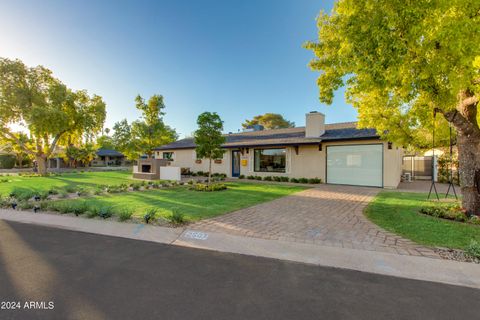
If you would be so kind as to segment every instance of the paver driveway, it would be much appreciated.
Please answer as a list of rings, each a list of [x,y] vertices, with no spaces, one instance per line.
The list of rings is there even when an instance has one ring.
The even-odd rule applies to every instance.
[[[221,216],[201,221],[191,225],[192,229],[268,239],[301,242],[322,245],[397,253],[401,254],[433,257],[440,258],[431,248],[423,247],[401,237],[383,230],[368,220],[363,214],[363,209],[381,189],[375,188],[328,185],[323,185],[316,188],[310,189],[272,201],[237,211]]]

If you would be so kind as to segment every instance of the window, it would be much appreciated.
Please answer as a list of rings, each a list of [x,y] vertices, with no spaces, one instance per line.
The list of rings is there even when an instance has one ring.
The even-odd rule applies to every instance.
[[[286,173],[286,151],[283,147],[282,149],[254,149],[254,172],[273,172]]]
[[[174,160],[173,157],[173,152],[163,152],[162,158],[166,160],[172,161]]]

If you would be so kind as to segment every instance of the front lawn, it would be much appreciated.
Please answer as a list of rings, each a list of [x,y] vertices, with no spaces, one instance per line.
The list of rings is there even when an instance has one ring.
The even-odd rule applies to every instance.
[[[387,191],[383,191],[376,196],[366,209],[365,214],[372,221],[381,227],[418,243],[433,246],[464,249],[470,242],[473,238],[480,242],[480,226],[463,223],[437,218],[419,213],[420,208],[425,205],[435,205],[436,202],[425,201],[427,194],[417,193],[408,193]]]
[[[20,189],[34,191],[47,191],[52,188],[65,189],[69,187],[81,187],[87,189],[94,189],[101,185],[118,185],[124,183],[128,183],[132,182],[132,173],[127,171],[109,171],[105,172],[90,172],[64,173],[60,175],[56,175],[44,177],[30,177],[13,175],[0,177],[0,195],[6,196],[15,189]]]
[[[168,217],[172,214],[172,210],[176,210],[185,216],[186,220],[193,221],[208,218],[251,206],[278,198],[306,189],[300,186],[247,183],[227,183],[228,189],[223,191],[209,192],[202,192],[190,190],[185,186],[180,186],[162,189],[97,196],[84,199],[61,200],[59,201],[73,203],[85,201],[88,207],[111,207],[115,212],[124,209],[129,209],[134,211],[134,216],[142,217],[148,209],[154,208],[157,209],[158,216]]]

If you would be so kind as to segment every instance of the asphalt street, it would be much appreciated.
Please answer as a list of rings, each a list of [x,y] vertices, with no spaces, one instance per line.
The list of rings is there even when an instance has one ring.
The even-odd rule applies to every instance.
[[[0,220],[0,319],[215,319],[433,319],[478,319],[480,315],[480,290],[442,284],[397,278],[353,271],[315,266],[278,260],[179,247],[10,222]]]

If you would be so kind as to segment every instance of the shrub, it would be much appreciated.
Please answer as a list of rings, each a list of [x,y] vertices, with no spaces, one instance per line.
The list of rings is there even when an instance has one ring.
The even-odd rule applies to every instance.
[[[104,219],[110,218],[113,215],[112,208],[108,206],[104,206],[106,207],[101,207],[98,211],[98,216]]]
[[[21,201],[18,205],[19,208],[23,210],[26,210],[31,209],[35,206],[33,204],[27,201]]]
[[[477,259],[480,259],[480,242],[479,242],[475,240],[471,240],[470,244],[465,248],[465,251],[468,255]]]
[[[208,184],[199,183],[192,185],[191,189],[197,191],[207,191],[205,192],[217,191],[226,190],[227,188],[228,187],[224,184],[217,183],[208,185]]]
[[[140,189],[141,185],[140,183],[132,183],[131,186],[134,191],[138,191]]]
[[[61,198],[65,198],[69,195],[68,194],[65,190],[60,190],[58,193],[58,197]]]
[[[59,193],[59,190],[57,188],[53,187],[51,187],[48,191],[49,194],[51,195],[55,195]]]
[[[172,211],[171,215],[166,218],[172,223],[175,224],[184,224],[186,221],[184,214],[179,211],[178,209],[174,208]]]
[[[193,172],[192,171],[191,176],[197,176],[197,173]]]
[[[261,181],[262,179],[262,177],[260,176],[255,176],[255,180],[257,180]]]
[[[266,176],[262,179],[265,181],[272,181],[272,177],[270,176]]]
[[[48,207],[50,210],[59,212],[62,214],[64,214],[69,213],[73,211],[73,209],[70,203],[62,201],[63,202],[51,202],[48,206]]]
[[[472,216],[471,216],[468,222],[472,224],[479,225],[480,225],[480,216],[474,215]]]
[[[87,210],[88,208],[86,203],[82,201],[83,202],[76,202],[72,203],[71,208],[71,212],[75,214],[77,216],[84,214]]]
[[[298,183],[299,182],[298,179],[294,178],[292,178],[291,177],[290,182],[294,183]]]
[[[94,206],[91,207],[90,206],[87,212],[87,217],[89,218],[93,218],[99,215],[100,209],[100,207]]]
[[[304,184],[308,183],[308,179],[306,178],[299,178],[298,181],[299,179],[299,183],[304,183]]]
[[[282,176],[281,178],[280,176],[280,181],[283,182],[288,182],[289,180],[289,178],[284,176]]]
[[[16,160],[15,156],[11,155],[0,155],[0,169],[10,169],[14,168]]]
[[[256,179],[255,178],[255,176],[251,175],[247,176],[247,179],[252,180]]]
[[[125,221],[130,219],[133,214],[133,210],[126,208],[124,208],[118,212],[118,217],[119,221]]]
[[[308,181],[309,184],[319,184],[321,183],[321,179],[317,178],[310,178]]]
[[[278,176],[273,176],[272,179],[273,177],[273,181],[280,182],[281,182],[281,178]]]
[[[20,201],[26,201],[34,197],[35,193],[32,191],[27,189],[15,188],[14,188],[10,194],[11,197],[16,199]]]
[[[199,176],[204,176],[204,172],[202,171],[198,171],[196,174]],[[207,174],[208,176],[208,173]]]
[[[149,208],[151,209],[148,209],[143,217],[143,219],[145,222],[147,224],[154,219],[155,219],[156,213],[157,213],[157,209],[153,208]]]
[[[245,179],[245,175],[241,174],[242,175],[239,175],[238,179]]]
[[[77,192],[77,188],[74,186],[73,186],[69,185],[71,186],[66,186],[65,189],[66,192],[69,193],[73,193]]]

